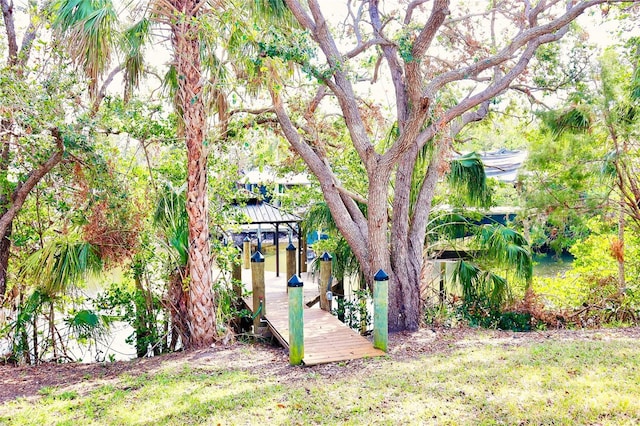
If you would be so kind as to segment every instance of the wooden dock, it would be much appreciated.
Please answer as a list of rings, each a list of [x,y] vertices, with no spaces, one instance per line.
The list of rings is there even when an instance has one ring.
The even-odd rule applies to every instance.
[[[384,356],[385,352],[374,348],[369,340],[350,328],[328,312],[321,310],[317,304],[307,309],[306,303],[318,296],[318,288],[317,281],[310,275],[304,273],[301,278],[304,283],[304,351],[303,364],[312,365],[371,357]],[[289,340],[288,305],[287,283],[284,277],[276,277],[274,272],[265,272],[265,318],[270,331],[283,346],[288,349]],[[243,270],[243,281],[247,289],[251,289],[251,270]],[[245,302],[253,312],[253,302],[252,297],[246,297]]]

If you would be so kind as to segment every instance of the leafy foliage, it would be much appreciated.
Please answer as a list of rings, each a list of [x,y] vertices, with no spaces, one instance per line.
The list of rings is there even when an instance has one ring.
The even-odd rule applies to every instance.
[[[79,286],[84,278],[89,274],[96,274],[102,270],[102,261],[96,248],[87,242],[75,240],[71,237],[50,240],[43,249],[31,255],[24,265],[24,276],[29,276],[43,293],[52,298],[65,293],[70,286]]]
[[[106,313],[105,317],[116,317],[120,320],[129,323],[133,329],[133,333],[126,338],[127,343],[135,345],[138,356],[145,356],[150,345],[156,352],[161,353],[165,348],[162,337],[159,333],[162,316],[162,306],[159,299],[156,295],[152,295],[152,306],[147,311],[147,295],[144,289],[136,288],[125,281],[120,283],[113,283],[95,298],[93,304],[101,311]]]
[[[487,185],[485,171],[480,157],[475,151],[458,157],[450,162],[450,171],[447,177],[449,183],[454,190],[460,191],[465,194],[471,205],[475,205],[487,207],[491,204],[491,193]]]

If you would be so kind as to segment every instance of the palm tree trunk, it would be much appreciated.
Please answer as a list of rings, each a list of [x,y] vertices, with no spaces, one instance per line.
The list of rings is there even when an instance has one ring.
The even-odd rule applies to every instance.
[[[619,249],[616,258],[618,266],[618,295],[624,295],[626,291],[625,271],[624,258],[624,246],[625,224],[625,216],[624,205],[623,201],[620,201],[619,209],[618,228],[618,239]]]
[[[171,321],[171,339],[169,347],[172,352],[177,347],[178,341],[181,341],[183,347],[189,347],[190,336],[187,318],[187,305],[186,294],[183,289],[183,280],[184,272],[182,268],[178,268],[169,275],[168,301],[168,309],[170,313]]]
[[[49,325],[49,331],[51,338],[51,345],[53,350],[54,358],[57,362],[58,357],[56,341],[55,336],[55,312],[53,300],[50,302]],[[35,339],[34,341],[34,347],[36,344]]]
[[[189,244],[187,308],[191,335],[188,345],[192,347],[202,347],[212,344],[216,335],[215,310],[211,281],[211,274],[208,217],[207,180],[207,153],[204,145],[206,122],[206,115],[202,88],[203,79],[200,58],[200,46],[196,18],[201,8],[200,2],[193,0],[171,0],[171,5],[179,12],[172,26],[172,37],[175,65],[178,76],[177,102],[182,118],[183,129],[187,150],[187,206],[189,237]]]

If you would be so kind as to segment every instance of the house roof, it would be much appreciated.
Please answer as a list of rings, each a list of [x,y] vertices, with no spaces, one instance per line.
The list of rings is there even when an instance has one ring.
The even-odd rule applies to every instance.
[[[305,173],[295,173],[291,172],[286,174],[283,176],[278,176],[269,166],[262,169],[253,169],[243,172],[243,176],[238,179],[238,182],[245,184],[264,184],[275,183],[285,185],[310,185],[309,175]]]
[[[527,151],[521,150],[512,151],[505,149],[499,149],[501,150],[490,152],[486,152],[480,155],[485,167],[485,172],[487,177],[493,177],[504,182],[515,182],[517,178],[517,174],[527,157]]]

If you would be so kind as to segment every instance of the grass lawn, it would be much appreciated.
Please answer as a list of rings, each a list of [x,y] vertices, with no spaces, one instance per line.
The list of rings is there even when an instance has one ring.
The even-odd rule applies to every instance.
[[[537,333],[523,334],[470,331],[461,336],[439,331],[430,341],[426,331],[393,339],[389,357],[305,368],[288,366],[282,349],[266,349],[256,345],[237,344],[230,348],[174,358],[171,362],[157,361],[157,368],[141,371],[134,366],[111,380],[88,377],[78,383],[43,387],[34,395],[6,401],[0,409],[0,425],[95,425],[163,425],[346,424],[523,425],[532,424],[631,425],[640,423],[640,332],[631,335],[604,331],[575,335],[570,332],[545,337]]]

